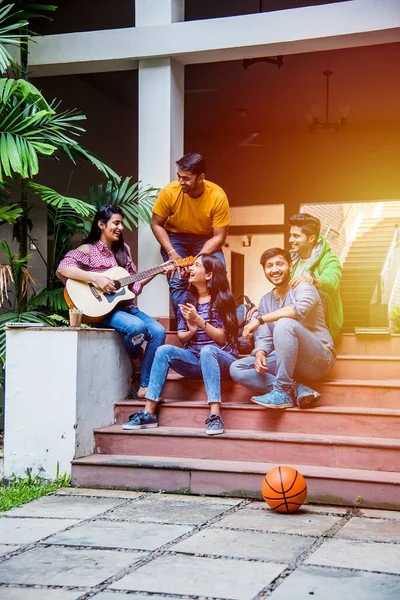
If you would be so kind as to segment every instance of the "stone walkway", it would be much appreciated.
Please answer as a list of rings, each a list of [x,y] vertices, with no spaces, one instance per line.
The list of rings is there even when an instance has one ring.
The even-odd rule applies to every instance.
[[[398,600],[400,596],[400,512],[365,509],[349,509],[308,505],[294,515],[280,515],[270,510],[265,503],[246,500],[104,490],[64,489],[54,495],[45,497],[8,512],[0,520],[0,598],[6,600],[114,600],[176,598],[188,598],[302,600],[313,598],[324,600]]]

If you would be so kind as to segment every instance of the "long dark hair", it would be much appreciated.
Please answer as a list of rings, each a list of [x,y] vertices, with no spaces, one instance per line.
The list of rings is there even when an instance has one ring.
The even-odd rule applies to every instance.
[[[199,255],[206,272],[212,274],[211,279],[207,280],[207,285],[211,300],[209,308],[209,317],[211,321],[212,309],[214,308],[223,321],[224,329],[228,337],[229,341],[233,342],[237,340],[239,328],[236,313],[236,305],[230,289],[225,266],[219,258],[213,255],[204,253]],[[197,307],[199,298],[197,289],[194,285],[189,284],[188,292],[186,302],[190,303]]]
[[[105,224],[111,219],[113,214],[118,214],[124,217],[124,213],[120,207],[115,205],[102,205],[96,213],[91,228],[89,235],[82,242],[88,244],[97,242],[100,239],[102,231],[98,225],[98,221],[101,221]],[[119,238],[119,240],[112,243],[112,251],[116,259],[118,265],[125,268],[127,260],[127,254],[122,233]]]

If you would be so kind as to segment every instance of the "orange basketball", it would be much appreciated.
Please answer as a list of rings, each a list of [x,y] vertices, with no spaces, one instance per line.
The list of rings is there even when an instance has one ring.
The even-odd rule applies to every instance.
[[[264,478],[261,489],[264,499],[271,508],[278,512],[285,513],[289,513],[297,511],[305,501],[307,494],[307,484],[302,474],[292,467],[286,466],[280,466],[274,468],[267,473]]]

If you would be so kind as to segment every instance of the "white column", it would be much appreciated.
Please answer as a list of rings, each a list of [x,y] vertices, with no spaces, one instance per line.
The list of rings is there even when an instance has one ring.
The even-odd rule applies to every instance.
[[[184,0],[136,0],[135,7],[135,26],[148,26],[169,24],[175,22],[179,22],[184,20]]]
[[[183,155],[184,101],[184,66],[172,59],[165,57],[164,58],[144,60],[139,61],[139,107],[138,111],[139,127],[139,179],[143,184],[161,188],[174,178],[176,173],[175,161]],[[183,0],[136,0],[136,26],[156,25],[183,19]],[[157,276],[144,290],[139,299],[139,307],[151,316],[162,317],[169,316],[169,294],[167,280],[162,276]],[[138,243],[138,267],[142,271],[161,263],[160,248],[149,227],[142,224],[139,228]]]

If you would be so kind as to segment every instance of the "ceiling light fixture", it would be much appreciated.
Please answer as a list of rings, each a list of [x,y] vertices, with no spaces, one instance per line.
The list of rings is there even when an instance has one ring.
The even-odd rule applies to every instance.
[[[334,120],[330,121],[329,92],[329,80],[333,73],[329,70],[325,70],[322,74],[326,77],[326,91],[325,112],[324,119],[320,118],[318,107],[314,106],[311,108],[311,112],[307,116],[310,134],[317,130],[331,130],[337,133],[345,126],[349,107],[348,105],[338,105]]]
[[[248,59],[243,59],[242,62],[242,67],[247,71],[248,67],[254,64],[259,62],[263,62],[276,65],[279,70],[283,64],[283,56],[277,56],[275,57],[263,57]]]

